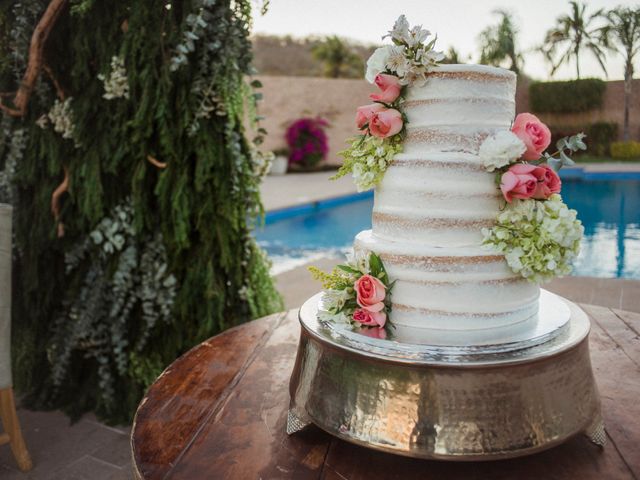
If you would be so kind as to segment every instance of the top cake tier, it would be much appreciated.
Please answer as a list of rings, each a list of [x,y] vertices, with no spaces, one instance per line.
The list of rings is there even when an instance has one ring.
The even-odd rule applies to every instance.
[[[513,72],[499,68],[476,65],[452,65],[437,66],[428,76],[427,82],[422,86],[409,87],[403,108],[408,118],[406,147],[405,151],[409,152],[409,147],[419,144],[421,139],[426,139],[422,132],[434,129],[447,131],[452,128],[465,133],[475,133],[476,129],[508,128],[515,114],[515,100],[516,76]],[[452,145],[443,144],[444,148],[451,147],[459,149],[468,146],[452,141]],[[428,142],[432,146],[442,145],[440,143]],[[473,151],[478,151],[475,144]]]
[[[429,75],[425,85],[409,87],[403,109],[408,118],[407,131],[402,153],[397,155],[376,190],[373,217],[373,233],[381,239],[434,246],[479,246],[482,240],[481,228],[493,226],[502,202],[493,175],[486,172],[478,156],[479,146],[487,136],[499,130],[508,130],[514,117],[516,76],[513,72],[498,68],[474,65],[445,65],[436,67]]]

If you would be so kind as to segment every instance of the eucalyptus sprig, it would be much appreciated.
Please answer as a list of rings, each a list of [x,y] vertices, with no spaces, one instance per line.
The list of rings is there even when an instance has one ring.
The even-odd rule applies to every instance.
[[[587,146],[583,139],[587,136],[582,132],[572,136],[564,137],[557,141],[556,145],[557,151],[552,154],[545,152],[544,155],[545,162],[556,172],[565,166],[572,166],[576,163],[568,156],[571,154],[582,150],[583,151],[587,149]]]

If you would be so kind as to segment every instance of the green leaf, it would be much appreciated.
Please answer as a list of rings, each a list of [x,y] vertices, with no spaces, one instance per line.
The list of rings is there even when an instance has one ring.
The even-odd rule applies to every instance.
[[[380,259],[375,253],[371,252],[370,254],[369,261],[371,271],[371,275],[378,277],[379,274],[384,271],[382,263]]]
[[[262,82],[256,79],[250,83],[251,87],[256,88],[262,88],[263,86]]]
[[[348,266],[343,264],[339,264],[338,266],[337,264],[337,268],[351,274],[360,275],[361,275],[361,272],[352,268]]]

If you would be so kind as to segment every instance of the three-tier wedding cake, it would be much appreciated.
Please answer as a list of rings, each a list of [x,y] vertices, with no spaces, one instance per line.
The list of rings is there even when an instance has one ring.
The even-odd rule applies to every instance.
[[[493,225],[504,201],[492,175],[486,171],[477,152],[484,139],[500,130],[508,131],[515,114],[516,74],[503,69],[476,65],[447,65],[435,67],[428,75],[424,85],[408,87],[403,109],[408,119],[402,153],[397,154],[376,189],[372,219],[373,229],[361,232],[355,239],[355,248],[375,252],[380,256],[391,279],[396,281],[392,298],[393,321],[398,337],[429,341],[435,344],[470,344],[476,342],[506,342],[535,323],[538,306],[539,287],[511,270],[502,255],[482,249],[482,229]]]
[[[435,40],[427,41],[431,33],[419,26],[411,28],[402,15],[389,33],[393,44],[377,49],[368,62],[367,77],[380,91],[369,95],[373,103],[357,108],[356,123],[361,134],[350,141],[352,146],[341,154],[346,158],[338,176],[351,172],[359,189],[376,188],[371,230],[360,232],[354,242],[354,258],[329,274],[314,272],[324,283],[325,291],[320,317],[326,321],[346,324],[372,337],[387,338],[390,331],[397,342],[447,346],[476,347],[514,344],[537,337],[541,282],[570,271],[570,263],[578,253],[582,227],[574,211],[567,208],[560,196],[561,182],[556,170],[571,161],[568,155],[585,147],[582,134],[560,140],[554,153],[547,152],[551,139],[550,131],[534,114],[522,113],[515,117],[516,74],[501,68],[480,65],[438,64],[444,55],[434,50]]]

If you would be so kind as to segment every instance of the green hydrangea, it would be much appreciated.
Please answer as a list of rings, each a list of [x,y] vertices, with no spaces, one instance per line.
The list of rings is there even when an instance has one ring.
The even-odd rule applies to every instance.
[[[497,252],[504,254],[507,262],[511,269],[534,283],[546,282],[557,276],[565,275],[571,272],[571,262],[577,257],[580,247],[580,242],[584,229],[575,210],[570,209],[564,204],[560,195],[554,194],[547,201],[525,200],[515,200],[498,215],[496,225],[492,228],[483,230],[484,239],[483,244]]]
[[[349,148],[338,153],[344,158],[344,163],[332,179],[337,179],[351,172],[358,191],[364,191],[373,188],[381,181],[385,171],[392,162],[395,155],[402,152],[403,135],[399,134],[389,138],[380,138],[370,135],[361,135],[347,140],[352,144]]]

